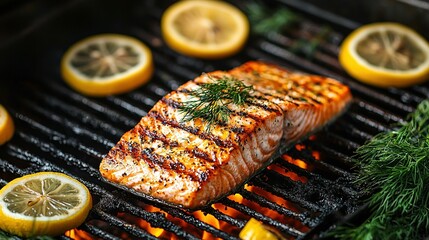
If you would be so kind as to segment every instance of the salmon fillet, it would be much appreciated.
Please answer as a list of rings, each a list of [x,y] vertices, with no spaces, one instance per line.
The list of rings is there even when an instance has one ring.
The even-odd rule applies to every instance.
[[[310,75],[292,72],[278,66],[255,61],[250,61],[228,72],[238,79],[242,80],[245,84],[253,86],[256,94],[277,104],[283,110],[285,126],[283,136],[284,144],[293,143],[301,139],[307,135],[324,126],[342,113],[352,100],[352,96],[348,87],[333,79],[315,75]]]
[[[218,71],[208,73],[186,83],[161,99],[135,127],[123,135],[119,141],[101,161],[100,170],[103,177],[109,181],[133,189],[151,199],[159,200],[176,206],[194,209],[202,207],[224,195],[229,193],[268,163],[270,158],[284,138],[288,143],[296,140],[313,130],[322,126],[342,112],[351,98],[348,88],[335,80],[314,76],[301,75],[289,72],[276,66],[258,62],[249,62],[228,72]],[[254,88],[251,93],[252,99],[241,105],[231,103],[227,105],[231,112],[226,123],[217,123],[210,126],[207,120],[199,118],[183,122],[184,112],[179,110],[181,105],[193,98],[189,93],[204,84],[215,82],[223,78],[235,78]]]

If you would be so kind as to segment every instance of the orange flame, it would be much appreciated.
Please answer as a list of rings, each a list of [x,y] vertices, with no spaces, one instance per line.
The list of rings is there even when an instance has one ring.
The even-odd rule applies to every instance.
[[[139,220],[138,224],[141,228],[145,229],[151,234],[156,237],[158,237],[162,235],[164,231],[164,229],[160,228],[152,227],[150,223],[142,219]],[[146,211],[153,212],[159,212],[164,213],[165,216],[167,214],[160,209],[151,205],[148,205],[145,207]]]
[[[275,220],[292,226],[305,232],[309,230],[309,228],[301,223],[301,222],[294,219],[288,217],[283,214],[269,208],[264,207],[253,201],[243,198],[243,196],[239,194],[235,194],[227,197],[231,200],[235,201],[244,205],[266,216]],[[302,211],[301,209],[285,199],[284,199],[258,187],[246,184],[245,189],[256,194],[265,198],[270,201],[290,210],[298,213]],[[229,207],[227,207],[219,203],[211,205],[216,209],[221,212],[234,218],[240,219],[249,220],[249,216],[234,209]]]
[[[283,198],[275,195],[259,187],[255,186],[247,185],[246,183],[245,188],[245,189],[252,192],[264,197],[265,198],[283,207],[293,211],[297,213],[300,213],[302,210],[294,204]],[[274,216],[270,216],[273,218],[274,218]]]
[[[193,216],[202,221],[218,229],[220,229],[220,225],[219,220],[214,217],[214,216],[210,214],[206,214],[201,211],[195,211],[194,213],[193,211]],[[204,239],[218,239],[210,233],[205,231],[204,231],[201,238]]]
[[[298,151],[301,151],[305,149],[307,147],[305,145],[301,144],[296,144],[295,147]]]
[[[284,215],[284,214],[271,209],[249,199],[244,198],[241,194],[237,193],[227,196],[228,199],[244,205],[253,210],[276,221],[289,225],[303,232],[309,231],[309,227],[305,225],[298,220]],[[216,236],[193,225],[180,218],[173,216],[154,206],[144,204],[143,208],[149,212],[155,212],[162,213],[166,219],[174,224],[183,228],[189,233],[202,239],[218,239]],[[173,233],[163,229],[155,227],[145,220],[127,213],[119,213],[118,216],[131,223],[134,223],[154,236],[163,239],[178,239],[179,237]],[[212,215],[199,210],[188,213],[203,222],[215,228],[238,236],[241,229],[236,226],[218,219]],[[293,212],[299,213],[303,210],[293,203],[285,199],[259,187],[245,184],[244,188],[248,191],[260,196]],[[279,163],[273,163],[267,168],[289,178],[295,181],[299,181],[304,184],[309,181],[305,176],[301,176]],[[240,219],[246,221],[252,217],[240,211],[221,203],[216,203],[211,206],[221,213],[236,219]],[[283,160],[295,165],[300,168],[309,171],[313,170],[313,165],[300,159],[296,159],[286,153],[282,157]],[[298,151],[311,150],[311,154],[316,160],[320,160],[320,152],[312,150],[304,144],[296,144],[295,147]],[[314,140],[316,136],[311,136],[309,140]],[[91,238],[78,238],[86,240]]]
[[[247,219],[246,215],[245,215],[239,211],[238,211],[223,204],[219,203],[216,203],[212,205],[213,208],[223,213],[224,214],[236,219]],[[227,198],[238,203],[242,203],[243,201],[243,196],[238,193],[230,195]]]
[[[312,153],[313,158],[317,159],[315,160],[320,160],[320,152],[315,150],[313,150]]]
[[[94,239],[94,237],[88,233],[82,230],[75,229],[71,229],[65,233],[65,237],[66,236],[72,239],[79,240],[90,240]]]
[[[188,223],[180,218],[177,218],[169,214],[154,206],[148,205],[144,205],[143,207],[146,211],[151,212],[156,212],[164,214],[167,220],[179,226],[184,228],[187,232],[192,234],[202,239],[219,239],[209,232],[204,231],[193,225]],[[120,212],[117,216],[128,222],[133,223],[145,230],[149,233],[156,237],[164,239],[178,239],[178,237],[173,233],[160,228],[154,227],[148,222],[138,217],[132,215],[128,213]],[[210,214],[205,213],[199,209],[198,211],[190,212],[191,215],[203,222],[212,226],[212,227],[226,231],[231,228],[231,225],[225,222],[220,221]]]
[[[302,160],[300,159],[295,159],[290,156],[290,155],[285,154],[281,157],[288,162],[297,166],[303,169],[309,169],[308,164]]]
[[[306,177],[302,176],[300,176],[296,173],[292,171],[287,170],[287,169],[280,166],[276,164],[271,164],[273,165],[268,166],[268,169],[275,171],[281,174],[282,175],[287,177],[295,181],[302,181],[300,182],[305,183],[309,180]]]
[[[255,206],[252,208],[266,216],[271,218],[275,220],[292,226],[297,229],[299,229],[304,232],[308,232],[309,228],[301,223],[301,222],[296,220],[292,218],[287,217],[280,213],[274,210],[267,208],[259,206],[260,205],[253,202],[251,203]],[[277,204],[294,212],[299,213],[303,211],[300,208],[291,202],[281,197],[275,195],[259,187],[255,186],[245,185],[246,190],[253,192]]]

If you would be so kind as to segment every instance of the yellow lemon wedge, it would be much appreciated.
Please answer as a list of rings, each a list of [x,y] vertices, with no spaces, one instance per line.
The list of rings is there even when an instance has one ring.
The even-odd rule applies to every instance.
[[[245,240],[281,240],[286,239],[277,231],[266,226],[257,220],[253,218],[251,218],[246,224],[240,232],[239,235],[240,239]]]
[[[10,115],[4,107],[0,104],[0,145],[2,145],[11,139],[14,133],[14,125],[12,117]]]
[[[207,59],[217,59],[230,56],[240,51],[244,45],[249,35],[249,24],[247,19],[241,10],[230,4],[222,1],[210,0],[188,0],[184,1],[180,1],[170,6],[164,13],[161,20],[161,27],[163,38],[170,47],[178,52],[189,56]]]
[[[132,90],[148,82],[153,72],[153,62],[151,50],[143,43],[137,39],[128,36],[117,34],[101,34],[86,38],[72,45],[64,54],[61,61],[61,72],[62,76],[67,83],[76,90],[84,94],[91,96],[103,96],[124,93]]]
[[[0,191],[0,229],[7,232],[22,237],[28,237],[44,235],[49,236],[59,235],[70,229],[77,227],[83,223],[92,207],[92,199],[87,187],[75,179],[61,173],[51,172],[38,172],[40,173],[30,174],[13,180],[3,187]]]
[[[395,23],[373,23],[361,27],[352,32],[343,42],[340,48],[339,56],[339,60],[344,69],[352,76],[358,80],[368,84],[380,87],[405,87],[421,83],[429,78],[429,45],[427,41],[415,31],[406,26]]]

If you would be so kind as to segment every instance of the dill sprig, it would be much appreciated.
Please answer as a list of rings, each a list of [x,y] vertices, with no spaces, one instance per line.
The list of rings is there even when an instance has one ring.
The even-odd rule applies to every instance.
[[[1,229],[0,232],[0,239],[8,240],[12,240],[13,238],[13,237],[5,232],[4,233]]]
[[[10,234],[1,230],[0,231],[0,239],[3,240],[17,240],[22,239],[22,238]],[[32,237],[26,239],[28,240],[54,240],[54,238],[49,236],[35,236],[37,237]]]
[[[266,34],[272,32],[280,32],[290,25],[299,21],[300,17],[296,14],[285,7],[278,8],[274,11],[270,9],[260,1],[252,1],[246,5],[245,11],[248,17],[252,27],[252,31],[257,34]]]
[[[252,33],[259,35],[266,35],[269,39],[272,32],[281,35],[286,30],[291,29],[291,27],[295,25],[301,27],[302,17],[285,6],[276,6],[274,10],[268,6],[265,2],[254,0],[247,3],[244,9],[249,19]],[[294,54],[300,53],[304,54],[307,59],[312,59],[321,45],[329,39],[332,31],[329,26],[323,26],[320,30],[315,33],[309,32],[313,36],[309,37],[305,37],[301,36],[300,38],[292,40],[292,44],[286,44]]]
[[[199,118],[205,119],[208,123],[206,130],[209,130],[211,125],[215,123],[220,124],[226,124],[231,111],[228,107],[229,104],[243,105],[250,97],[250,93],[254,87],[245,85],[244,83],[232,77],[227,77],[225,76],[219,79],[212,79],[213,82],[201,84],[198,88],[189,92],[191,98],[183,103],[184,104],[178,108],[185,114],[182,121],[187,121]]]
[[[406,122],[399,125],[395,130],[378,134],[366,144],[357,149],[358,166],[360,170],[357,179],[357,183],[364,187],[370,195],[368,202],[372,212],[370,218],[361,225],[355,228],[347,226],[339,227],[333,231],[335,237],[342,239],[419,239],[429,234],[429,100],[424,100],[418,106],[414,113],[409,116]]]

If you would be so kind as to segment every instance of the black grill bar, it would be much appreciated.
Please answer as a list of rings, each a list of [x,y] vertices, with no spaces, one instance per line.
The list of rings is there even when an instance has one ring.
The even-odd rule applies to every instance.
[[[145,231],[137,227],[138,226],[128,224],[127,222],[117,217],[105,212],[102,210],[98,208],[95,209],[96,214],[98,214],[100,218],[104,220],[112,226],[115,226],[128,233],[145,239],[151,239],[156,240],[157,238]],[[193,239],[197,239],[195,238],[190,238]]]
[[[44,79],[46,80],[41,82],[45,88],[45,91],[49,89],[49,96],[56,96],[59,98],[66,96],[71,105],[77,105],[88,110],[85,112],[89,114],[94,113],[106,117],[110,117],[102,120],[107,122],[108,121],[117,126],[124,126],[131,129],[135,124],[136,120],[131,118],[125,114],[113,109],[111,106],[106,106],[96,100],[98,99],[91,99],[87,97],[80,95],[64,85],[60,83],[54,79]]]
[[[268,224],[277,228],[284,233],[294,237],[301,236],[305,234],[297,230],[290,226],[283,224],[272,219],[258,212],[254,211],[250,208],[244,205],[238,203],[234,201],[227,198],[221,200],[222,203],[227,206],[233,208],[242,212],[246,212],[247,214]]]
[[[156,69],[151,81],[146,85],[129,93],[102,98],[86,97],[74,91],[64,83],[57,72],[47,71],[34,76],[31,80],[17,83],[21,90],[9,102],[8,108],[15,119],[16,132],[12,141],[0,148],[0,187],[19,176],[39,171],[54,171],[63,172],[83,182],[92,192],[94,206],[87,220],[79,229],[95,238],[108,239],[158,239],[151,231],[134,220],[146,221],[153,228],[162,228],[167,236],[173,236],[183,239],[201,239],[203,231],[221,239],[238,239],[239,231],[251,217],[277,229],[290,239],[300,239],[317,236],[348,214],[358,211],[361,192],[353,182],[355,172],[353,155],[355,150],[378,133],[391,129],[391,124],[403,122],[421,100],[429,97],[429,88],[427,84],[407,89],[377,89],[357,82],[345,73],[337,60],[338,48],[345,34],[340,29],[359,25],[349,20],[345,24],[324,22],[320,23],[311,19],[336,19],[334,15],[318,16],[313,8],[307,14],[295,0],[281,0],[276,2],[298,10],[304,17],[299,26],[287,30],[283,34],[274,33],[263,36],[252,36],[243,51],[234,57],[219,61],[206,61],[179,55],[165,45],[160,34],[159,22],[163,9],[153,2],[141,3],[137,7],[144,8],[151,7],[147,13],[134,16],[122,26],[121,31],[137,37],[150,46],[153,52]],[[167,93],[204,72],[220,69],[227,70],[253,59],[265,60],[295,70],[332,77],[350,85],[355,99],[347,112],[332,124],[291,149],[270,166],[248,182],[233,195],[222,199],[217,203],[200,210],[204,214],[213,216],[223,227],[218,228],[197,217],[194,212],[154,203],[130,191],[117,188],[104,181],[97,170],[100,160],[119,139],[123,133],[131,129],[150,108]],[[310,41],[324,33],[325,39],[311,52],[304,48],[296,48],[297,43]],[[58,59],[59,48],[47,50],[46,59]],[[277,218],[266,214],[266,210],[271,211]],[[70,239],[61,235],[58,239]],[[276,202],[279,197],[284,203]],[[244,199],[241,203],[237,195]],[[245,0],[238,5],[244,6]]]
[[[210,208],[208,208],[201,210],[205,213],[213,215],[217,219],[228,223],[232,225],[233,226],[240,228],[244,227],[245,223],[245,221],[240,220],[236,218],[234,218],[228,215],[222,213],[218,210],[212,207]]]
[[[303,213],[298,213],[284,207],[283,207],[276,203],[268,200],[265,198],[259,195],[249,191],[243,188],[240,192],[241,195],[247,199],[256,202],[258,202],[260,205],[276,211],[286,216],[296,219],[300,222],[305,223],[307,216]]]
[[[84,223],[81,227],[82,230],[88,232],[93,233],[94,236],[98,236],[100,239],[107,240],[118,240],[122,239],[118,237],[105,231],[104,230],[93,225],[87,224],[89,223]],[[150,238],[153,237],[152,235],[148,237]]]
[[[298,205],[303,208],[307,209],[310,211],[317,213],[323,211],[323,207],[319,206],[316,204],[306,200],[301,197],[302,193],[296,195],[294,189],[305,190],[298,186],[294,186],[293,181],[287,179],[283,180],[283,182],[280,187],[274,184],[266,182],[261,175],[260,175],[249,181],[251,185],[254,185],[262,188],[272,193],[285,199]],[[274,173],[272,174],[280,179],[285,178],[278,174]],[[289,191],[285,191],[286,188]]]

